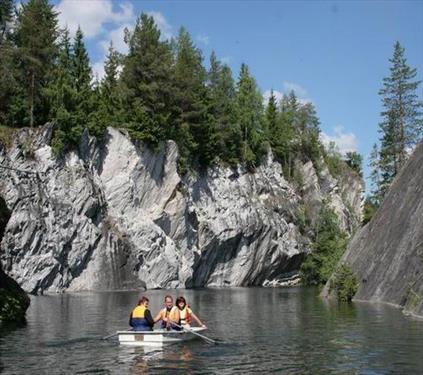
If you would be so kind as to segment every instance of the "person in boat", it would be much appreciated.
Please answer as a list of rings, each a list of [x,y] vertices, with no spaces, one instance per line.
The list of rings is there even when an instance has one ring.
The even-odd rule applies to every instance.
[[[148,307],[149,303],[149,299],[144,296],[139,300],[138,304],[130,314],[129,325],[136,331],[152,331],[154,324],[154,320]]]
[[[206,328],[205,324],[203,324],[201,320],[194,314],[191,308],[188,306],[184,297],[180,296],[181,297],[178,297],[176,301],[176,305],[178,308],[180,316],[180,325],[188,328],[191,326],[192,320],[195,320],[199,326],[204,327]]]
[[[154,319],[155,323],[161,320],[161,328],[165,329],[169,329],[180,330],[180,317],[179,310],[175,305],[174,307],[173,298],[169,295],[167,295],[164,300],[165,306]]]

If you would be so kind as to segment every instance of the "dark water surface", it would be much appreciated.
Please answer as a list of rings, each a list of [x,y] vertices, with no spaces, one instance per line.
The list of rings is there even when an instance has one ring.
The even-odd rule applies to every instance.
[[[348,306],[328,304],[320,299],[315,288],[268,289],[264,288],[235,288],[171,291],[173,295],[184,294],[195,312],[204,320],[210,329],[206,334],[221,341],[219,345],[210,345],[200,339],[160,349],[120,347],[116,339],[104,340],[100,338],[127,326],[129,313],[136,303],[139,294],[135,292],[110,292],[33,297],[27,315],[27,324],[22,327],[0,327],[0,371],[5,374],[146,374],[167,373],[194,374],[238,374],[260,373],[303,374],[423,374],[423,321],[416,321],[403,316],[400,311],[389,306],[358,303]],[[145,294],[150,298],[150,308],[155,315],[161,306],[163,297],[170,291],[150,291]]]

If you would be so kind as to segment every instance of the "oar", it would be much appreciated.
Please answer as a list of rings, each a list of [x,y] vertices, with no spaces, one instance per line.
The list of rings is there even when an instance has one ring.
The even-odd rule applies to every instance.
[[[177,324],[173,322],[171,322],[171,324],[183,329],[193,334],[198,336],[203,339],[207,342],[216,345],[217,343],[216,341],[197,332],[188,328]]]
[[[109,335],[102,338],[102,340],[106,340],[113,337],[118,335],[118,333],[114,333],[114,334]]]

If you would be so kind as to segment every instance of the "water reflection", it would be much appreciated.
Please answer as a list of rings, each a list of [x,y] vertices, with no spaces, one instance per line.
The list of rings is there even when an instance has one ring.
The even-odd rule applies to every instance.
[[[173,297],[183,294],[195,311],[210,329],[206,334],[221,341],[219,345],[210,345],[200,339],[162,348],[121,347],[115,339],[105,341],[100,339],[118,329],[127,329],[128,317],[140,294],[134,292],[91,293],[33,297],[28,313],[26,326],[0,330],[0,367],[5,374],[27,374],[32,372],[39,374],[90,373],[131,374],[170,373],[193,374],[206,373],[233,374],[278,372],[286,374],[350,374],[354,373],[383,374],[391,373],[414,374],[423,373],[423,322],[406,318],[396,309],[383,305],[362,304],[342,305],[321,300],[315,289],[297,288],[285,289],[235,288],[229,289],[172,291]],[[164,296],[170,291],[148,291],[152,313],[156,314],[162,306]],[[25,357],[21,353],[25,346]]]

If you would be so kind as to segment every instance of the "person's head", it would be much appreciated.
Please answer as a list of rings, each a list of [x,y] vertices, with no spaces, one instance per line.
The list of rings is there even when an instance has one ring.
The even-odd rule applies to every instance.
[[[186,305],[186,301],[184,297],[181,296],[177,298],[176,302],[176,306],[180,309],[184,309]]]
[[[173,300],[172,296],[168,295],[166,295],[164,300],[166,307],[170,308],[171,307],[173,306]]]
[[[139,300],[138,305],[143,305],[147,307],[149,303],[149,299],[146,297],[144,296]]]

